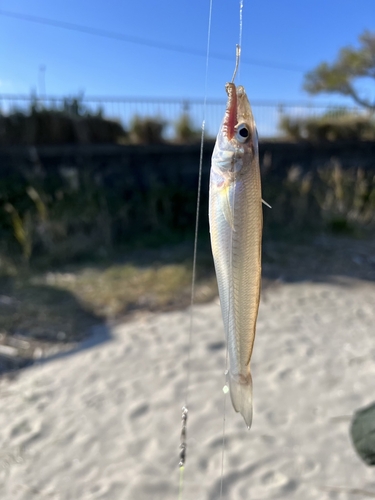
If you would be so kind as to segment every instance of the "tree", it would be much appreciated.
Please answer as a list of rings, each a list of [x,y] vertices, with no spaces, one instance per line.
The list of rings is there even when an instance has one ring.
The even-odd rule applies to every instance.
[[[350,96],[357,104],[371,111],[375,111],[375,96],[373,101],[360,94],[355,85],[357,78],[371,78],[375,80],[375,33],[366,31],[359,37],[360,45],[358,49],[351,47],[344,47],[340,51],[336,61],[331,65],[325,62],[322,63],[313,70],[305,75],[304,89],[311,94],[326,93],[339,93],[346,96]]]

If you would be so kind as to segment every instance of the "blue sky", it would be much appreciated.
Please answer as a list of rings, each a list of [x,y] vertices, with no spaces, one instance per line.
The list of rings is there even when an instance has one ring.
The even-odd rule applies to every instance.
[[[116,40],[10,18],[0,14],[0,93],[29,93],[32,88],[37,89],[39,68],[44,64],[46,93],[56,95],[72,95],[82,91],[87,95],[106,95],[148,97],[204,97],[205,58],[185,53]],[[269,62],[271,67],[242,63],[238,83],[244,84],[251,99],[287,101],[313,100],[302,90],[303,73],[324,60],[332,61],[342,45],[356,45],[359,34],[365,29],[375,31],[374,0],[344,1],[340,0],[244,0],[242,59]],[[0,11],[9,11],[87,26],[167,44],[181,46],[204,52],[206,48],[209,5],[209,0],[145,0],[139,1],[99,0],[0,0]],[[233,73],[235,48],[239,32],[239,0],[213,0],[211,51],[233,57],[230,61],[209,59],[207,98],[225,98],[224,85]],[[288,71],[271,66],[281,65],[299,67],[302,71]],[[321,96],[312,101],[331,102],[341,100],[328,96]],[[369,84],[363,84],[363,92],[371,92]]]

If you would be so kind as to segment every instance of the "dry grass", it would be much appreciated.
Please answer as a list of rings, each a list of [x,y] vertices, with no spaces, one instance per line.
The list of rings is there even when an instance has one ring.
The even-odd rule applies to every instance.
[[[104,319],[115,319],[135,310],[165,310],[188,306],[190,298],[191,276],[191,262],[178,264],[155,264],[145,267],[132,264],[117,264],[102,268],[86,268],[74,273],[50,272],[33,280],[39,283],[43,283],[54,288],[71,292],[85,309],[90,311],[97,316]],[[197,298],[200,302],[210,300],[216,293],[216,288],[213,280],[210,279],[204,283],[198,283]]]
[[[87,263],[45,272],[13,268],[3,260],[0,269],[0,372],[23,366],[31,361],[68,347],[88,334],[92,325],[108,321],[123,321],[142,311],[166,311],[188,307],[190,303],[191,270],[191,245],[163,250],[141,251],[138,256],[123,262],[112,262]],[[301,243],[291,241],[265,242],[263,252],[263,287],[276,286],[280,281],[323,280],[338,276],[375,281],[375,240],[337,237],[322,235]],[[207,247],[198,257],[198,269],[195,301],[199,303],[208,302],[218,295],[210,251]]]
[[[22,367],[38,359],[69,348],[76,342],[81,340],[90,333],[90,327],[103,322],[123,321],[141,311],[167,311],[186,307],[190,305],[191,271],[191,259],[175,263],[161,261],[145,265],[144,261],[136,263],[98,264],[83,264],[54,271],[42,272],[30,269],[20,269],[12,268],[9,262],[0,262],[0,302],[0,374]],[[199,275],[196,290],[196,302],[207,302],[217,295],[216,281],[211,268],[203,266]]]
[[[116,263],[103,261],[92,263],[85,262],[53,270],[40,271],[34,268],[12,266],[11,261],[0,258],[0,331],[7,335],[19,334],[31,338],[53,342],[57,340],[66,342],[81,339],[90,325],[107,320],[119,320],[136,311],[163,311],[186,307],[190,304],[192,271],[192,258],[187,256],[191,245],[171,249],[163,255],[163,250],[142,250],[137,257]],[[210,254],[202,256],[198,272],[196,291],[196,302],[204,302],[211,300],[217,293]]]

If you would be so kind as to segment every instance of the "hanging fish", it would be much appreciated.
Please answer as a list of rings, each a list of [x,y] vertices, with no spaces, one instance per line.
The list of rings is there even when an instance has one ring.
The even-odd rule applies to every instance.
[[[229,358],[229,382],[231,398],[234,409],[242,415],[249,429],[252,422],[252,379],[250,371],[250,363],[253,347],[260,297],[261,275],[261,246],[263,221],[262,216],[262,202],[257,130],[249,101],[243,86],[236,87],[234,83],[226,83],[228,99],[224,118],[216,142],[212,157],[209,197],[209,212],[210,234]]]

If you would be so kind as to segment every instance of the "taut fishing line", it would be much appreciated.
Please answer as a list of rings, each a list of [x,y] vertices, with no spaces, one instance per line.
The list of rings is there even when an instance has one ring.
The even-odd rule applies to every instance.
[[[224,475],[225,440],[226,422],[226,405],[227,393],[229,392],[229,388],[227,384],[228,366],[228,342],[226,342],[225,371],[224,375],[223,398],[223,420],[222,443],[221,469],[220,490],[220,495],[219,499],[222,500],[223,491]],[[232,84],[240,70],[240,62],[242,46],[243,11],[243,0],[240,0],[239,11],[239,41],[236,47],[236,56],[235,67],[232,79]],[[230,248],[230,261],[232,264],[232,250],[233,246],[231,240]],[[230,308],[228,306],[228,325],[229,323]],[[235,196],[233,196],[233,214],[234,212]],[[229,288],[229,293],[231,293],[232,287]],[[231,232],[231,239],[233,238],[233,232]]]
[[[191,351],[194,313],[193,312],[195,299],[196,265],[199,222],[203,157],[203,153],[205,133],[206,108],[207,102],[208,73],[211,33],[212,9],[213,0],[210,0],[209,7],[208,30],[206,52],[205,85],[204,93],[203,116],[200,146],[199,168],[197,194],[196,214],[194,240],[191,293],[190,318],[186,377],[185,404],[182,408],[180,444],[180,456],[179,467],[180,471],[179,490],[179,500],[183,499],[184,474],[187,446],[187,432],[188,406],[190,379],[191,363]],[[229,390],[226,382],[228,359],[228,345],[226,350],[225,371],[225,384],[223,388],[224,395],[223,408],[223,433],[222,452],[221,475],[220,499],[222,499],[224,470],[225,430],[226,395]],[[239,69],[242,41],[243,7],[243,0],[240,0],[240,8],[239,13],[240,17],[239,26],[239,42],[236,48],[236,64],[232,80],[233,82]]]
[[[240,52],[242,49],[242,37],[243,19],[243,10],[244,0],[240,0],[240,4],[239,19],[240,17],[239,24],[239,42]],[[240,66],[240,55],[239,58],[239,63],[238,63]],[[240,70],[239,73],[240,75]]]
[[[186,438],[187,432],[188,406],[189,387],[190,383],[192,334],[193,330],[193,311],[195,299],[196,265],[200,205],[203,156],[205,129],[207,98],[208,76],[209,59],[211,32],[212,8],[213,0],[210,0],[209,6],[208,29],[207,34],[206,57],[205,80],[204,95],[202,128],[201,134],[200,149],[199,168],[197,194],[196,214],[194,240],[192,276],[191,293],[190,316],[189,336],[187,361],[186,380],[185,404],[182,409],[182,418],[180,444],[180,457],[179,466],[180,470],[179,493],[179,500],[182,500],[183,495],[184,477],[184,470],[186,458],[186,454],[187,442]]]

